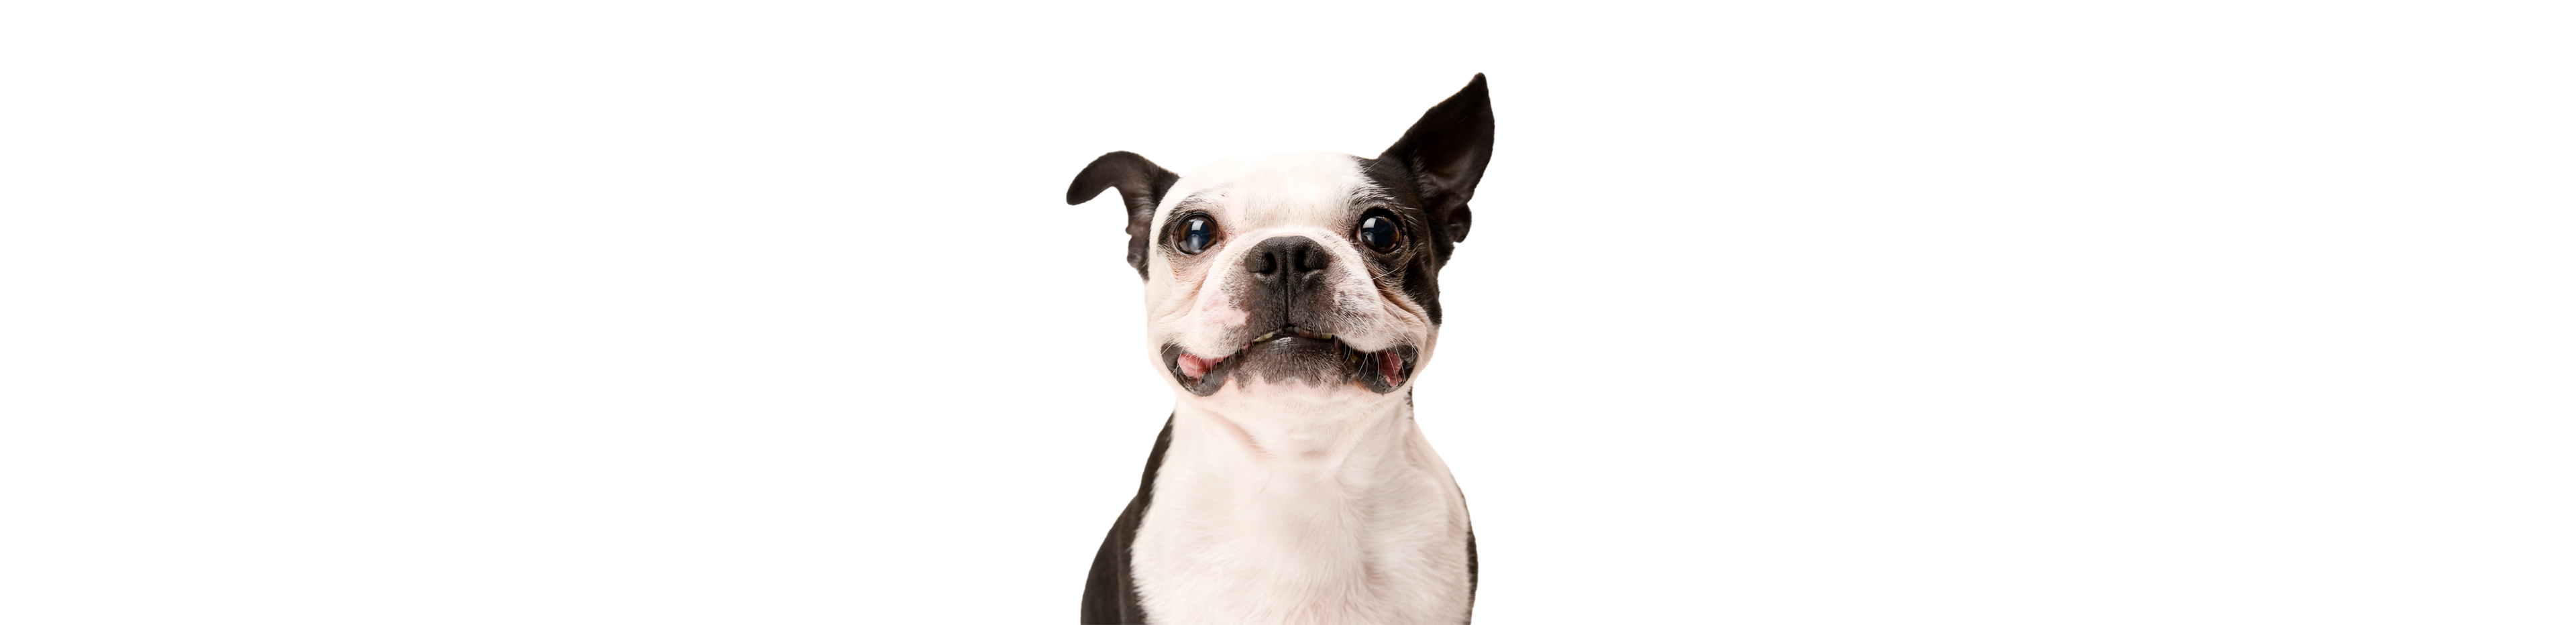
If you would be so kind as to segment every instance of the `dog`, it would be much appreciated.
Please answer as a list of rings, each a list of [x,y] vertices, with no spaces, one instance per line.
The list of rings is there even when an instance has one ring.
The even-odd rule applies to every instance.
[[[1181,177],[1132,152],[1108,152],[1081,170],[1068,189],[1067,204],[1082,204],[1115,187],[1124,205],[1128,261],[1144,280],[1147,355],[1177,400],[1148,457],[1139,491],[1113,525],[1090,570],[1082,605],[1082,623],[1462,623],[1470,621],[1478,574],[1474,537],[1462,491],[1413,421],[1412,383],[1434,354],[1442,317],[1437,276],[1471,228],[1469,203],[1491,156],[1494,124],[1485,76],[1478,73],[1464,89],[1430,109],[1378,158],[1312,152],[1232,159]]]

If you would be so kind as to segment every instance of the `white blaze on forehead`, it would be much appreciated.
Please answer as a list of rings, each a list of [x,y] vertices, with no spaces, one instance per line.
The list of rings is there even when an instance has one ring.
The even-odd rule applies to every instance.
[[[1197,204],[1215,215],[1224,229],[1231,232],[1295,225],[1333,226],[1343,219],[1354,194],[1371,186],[1358,167],[1357,157],[1341,153],[1307,152],[1236,158],[1211,164],[1182,178],[1168,191],[1155,219],[1156,232],[1177,206],[1185,202]]]

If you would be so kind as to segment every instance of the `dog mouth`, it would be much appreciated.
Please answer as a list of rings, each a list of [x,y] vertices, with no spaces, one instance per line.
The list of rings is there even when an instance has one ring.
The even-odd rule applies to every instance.
[[[1174,379],[1196,395],[1207,396],[1219,390],[1227,379],[1253,375],[1272,383],[1296,381],[1320,387],[1354,382],[1379,394],[1390,393],[1412,377],[1418,352],[1413,346],[1399,345],[1372,352],[1355,349],[1328,333],[1287,326],[1256,336],[1232,353],[1211,357],[1192,354],[1177,345],[1166,344],[1161,355]]]

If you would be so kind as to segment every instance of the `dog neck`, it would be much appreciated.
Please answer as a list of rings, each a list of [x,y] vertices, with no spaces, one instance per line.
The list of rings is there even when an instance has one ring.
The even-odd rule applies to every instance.
[[[1259,621],[1288,622],[1455,622],[1463,619],[1470,595],[1465,554],[1467,520],[1463,501],[1448,470],[1416,427],[1409,397],[1394,396],[1383,402],[1326,411],[1319,406],[1265,410],[1183,401],[1176,407],[1170,441],[1135,550],[1137,583],[1148,614],[1170,622]]]
[[[1394,445],[1412,431],[1412,408],[1408,395],[1362,404],[1295,404],[1264,402],[1215,402],[1193,397],[1176,402],[1175,448],[1185,447],[1191,459],[1215,462],[1222,466],[1266,472],[1331,472],[1350,467],[1352,460],[1395,452]]]

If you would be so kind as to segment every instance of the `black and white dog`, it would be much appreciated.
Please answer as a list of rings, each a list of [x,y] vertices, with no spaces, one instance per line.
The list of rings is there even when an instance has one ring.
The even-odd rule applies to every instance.
[[[1068,204],[1083,203],[1114,187],[1124,201],[1129,261],[1144,278],[1147,354],[1172,384],[1177,405],[1147,459],[1140,490],[1109,532],[1091,569],[1082,607],[1083,623],[1461,623],[1470,619],[1477,573],[1474,539],[1462,493],[1413,420],[1410,383],[1434,353],[1441,317],[1436,276],[1470,228],[1469,202],[1492,152],[1493,122],[1485,78],[1480,73],[1460,92],[1434,107],[1375,160],[1330,152],[1276,155],[1222,161],[1183,178],[1127,151],[1104,154],[1079,173],[1067,193]]]

